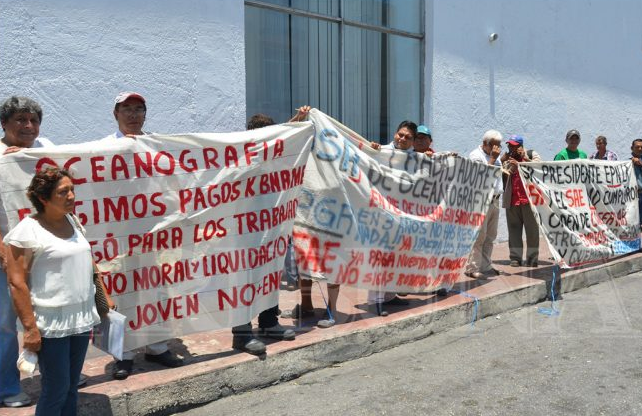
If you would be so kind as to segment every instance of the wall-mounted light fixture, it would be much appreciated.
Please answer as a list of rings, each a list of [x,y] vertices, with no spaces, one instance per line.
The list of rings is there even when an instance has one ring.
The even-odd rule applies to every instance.
[[[491,33],[489,36],[489,42],[491,42],[491,43],[497,40],[498,38],[498,34],[496,33]]]

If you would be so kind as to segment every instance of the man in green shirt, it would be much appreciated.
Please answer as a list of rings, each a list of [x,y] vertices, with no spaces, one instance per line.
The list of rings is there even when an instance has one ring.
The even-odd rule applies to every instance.
[[[558,153],[554,158],[555,161],[561,160],[582,159],[587,159],[587,154],[583,151],[578,149],[579,144],[581,139],[580,134],[578,130],[573,129],[568,131],[566,135],[566,139],[567,147]]]

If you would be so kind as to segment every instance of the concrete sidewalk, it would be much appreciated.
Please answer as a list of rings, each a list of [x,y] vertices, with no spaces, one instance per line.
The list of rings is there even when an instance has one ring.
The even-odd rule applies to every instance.
[[[186,366],[176,369],[168,369],[145,361],[140,353],[135,359],[135,372],[125,382],[111,379],[111,358],[91,347],[83,372],[90,377],[88,385],[80,390],[79,415],[122,415],[167,414],[226,396],[292,379],[306,372],[341,362],[365,356],[451,328],[471,323],[474,315],[478,318],[501,313],[545,300],[554,268],[545,244],[542,239],[539,268],[509,267],[507,243],[497,244],[494,251],[494,265],[503,275],[484,280],[462,279],[445,298],[434,295],[408,295],[409,307],[389,307],[390,316],[380,318],[367,308],[367,291],[342,287],[339,298],[337,325],[328,329],[317,329],[315,319],[303,322],[281,319],[282,325],[294,327],[298,335],[295,341],[268,342],[267,356],[261,359],[231,349],[231,331],[225,330],[197,334],[170,341],[170,349],[185,357]],[[642,265],[642,254],[635,253],[596,265],[562,273],[562,292],[566,292],[639,271]],[[298,302],[299,292],[281,291],[280,309],[290,309]],[[322,317],[325,309],[319,286],[314,284],[313,295],[318,319]],[[0,415],[33,415],[35,406],[19,409],[0,408]],[[39,378],[22,380],[26,391],[35,399],[38,394]]]

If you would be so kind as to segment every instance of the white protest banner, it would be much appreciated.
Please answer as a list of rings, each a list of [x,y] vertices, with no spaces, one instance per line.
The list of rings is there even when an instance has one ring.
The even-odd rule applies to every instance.
[[[42,149],[29,149],[0,158],[0,189],[11,227],[30,212],[31,205],[25,196],[25,190],[36,170],[51,165],[68,168],[74,177],[76,196],[76,213],[85,227],[94,258],[102,272],[105,285],[126,317],[125,350],[189,333],[224,328],[246,323],[262,311],[277,304],[279,287],[288,237],[291,232],[314,129],[311,123],[293,123],[227,134],[153,135],[100,141]]]
[[[628,161],[615,162],[577,159],[569,161],[523,163],[519,165],[519,172],[530,200],[531,206],[556,262],[562,267],[567,268],[579,266],[608,259],[612,257],[639,250],[640,244],[637,184],[632,163]]]
[[[397,292],[421,292],[453,287],[465,266],[473,243],[490,205],[494,181],[501,173],[500,169],[450,155],[430,157],[421,154],[392,150],[374,150],[363,138],[321,112],[313,109],[309,116],[316,128],[315,143],[307,166],[293,233],[300,273],[307,278],[324,279],[331,283],[355,286],[368,289]]]

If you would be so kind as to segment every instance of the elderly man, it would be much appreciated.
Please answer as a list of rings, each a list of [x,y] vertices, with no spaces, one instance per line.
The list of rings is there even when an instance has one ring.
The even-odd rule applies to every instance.
[[[148,134],[142,130],[145,121],[146,113],[146,100],[141,94],[134,92],[121,92],[116,96],[113,114],[118,125],[118,130],[114,133],[104,138],[103,140],[116,140],[126,136],[141,135]],[[167,367],[178,367],[183,365],[183,360],[168,350],[167,342],[163,341],[145,346],[145,360],[155,362]],[[123,353],[123,360],[115,362],[112,374],[115,379],[120,380],[124,380],[131,374],[133,367],[133,360],[135,355],[135,351],[128,351]]]
[[[566,139],[567,147],[558,153],[554,158],[555,161],[569,160],[576,159],[587,159],[587,154],[583,151],[578,149],[581,139],[580,134],[578,130],[573,129],[568,131],[566,135]]]
[[[8,231],[8,219],[1,200],[0,203],[0,259],[1,263],[0,274],[0,399],[5,406],[12,407],[19,407],[29,405],[32,400],[21,390],[19,374],[16,365],[18,357],[18,346],[16,322],[16,317],[9,294],[6,272],[6,248],[2,243],[2,238]],[[54,146],[50,141],[39,136],[39,129],[42,119],[42,110],[39,104],[30,98],[13,96],[0,105],[0,119],[4,135],[0,142],[0,156],[16,152],[26,148],[32,148]]]
[[[493,184],[493,194],[490,206],[479,232],[477,239],[473,245],[466,269],[465,275],[477,279],[481,279],[490,274],[495,275],[499,275],[498,271],[492,267],[491,257],[493,248],[493,243],[496,237],[497,233],[499,214],[499,199],[503,192],[502,180],[499,176]],[[483,141],[481,145],[470,153],[469,157],[471,161],[487,164],[493,166],[501,167],[500,157],[502,137],[501,133],[495,130],[488,130],[483,136]]]
[[[618,155],[614,152],[607,149],[607,139],[604,135],[599,135],[595,140],[596,149],[598,149],[594,153],[590,155],[589,159],[603,160],[612,161],[618,161]]]
[[[534,267],[538,267],[539,243],[539,228],[535,217],[530,207],[530,202],[519,172],[518,164],[522,162],[539,162],[542,158],[533,150],[524,150],[524,137],[519,135],[512,135],[507,142],[508,152],[502,156],[503,165],[506,177],[506,184],[503,199],[503,205],[506,210],[506,216],[509,236],[510,266],[517,267],[524,265]],[[526,256],[526,262],[523,261],[523,230],[525,230],[527,243]]]

